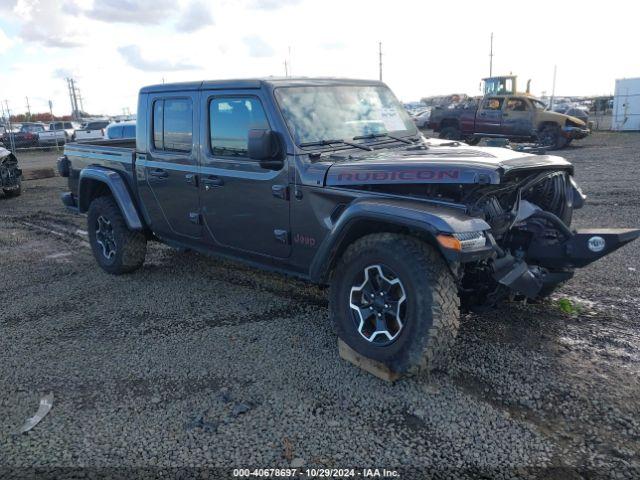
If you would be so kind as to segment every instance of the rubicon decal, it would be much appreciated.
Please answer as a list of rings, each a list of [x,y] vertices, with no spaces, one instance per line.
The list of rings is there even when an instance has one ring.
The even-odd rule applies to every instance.
[[[402,183],[407,182],[423,181],[448,182],[459,180],[460,176],[460,169],[413,169],[411,170],[379,170],[375,171],[369,170],[364,170],[341,171],[336,175],[330,175],[333,182],[350,184],[359,183],[396,182]]]

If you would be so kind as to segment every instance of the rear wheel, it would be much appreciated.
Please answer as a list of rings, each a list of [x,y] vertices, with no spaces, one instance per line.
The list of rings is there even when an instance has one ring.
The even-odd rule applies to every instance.
[[[131,272],[137,269],[143,264],[146,254],[146,238],[141,232],[129,230],[118,206],[112,196],[102,196],[93,200],[88,210],[88,231],[91,247],[95,258],[102,269],[109,273],[117,275]]]
[[[443,139],[456,140],[461,140],[462,137],[461,132],[458,127],[454,126],[449,126],[444,128],[440,131],[439,138]]]
[[[444,370],[448,367],[450,350],[454,343],[459,325],[459,299],[456,285],[446,263],[432,247],[413,237],[387,233],[369,235],[357,241],[347,249],[335,270],[331,287],[330,302],[331,317],[340,338],[359,354],[387,365],[394,372],[411,374],[436,370]]]

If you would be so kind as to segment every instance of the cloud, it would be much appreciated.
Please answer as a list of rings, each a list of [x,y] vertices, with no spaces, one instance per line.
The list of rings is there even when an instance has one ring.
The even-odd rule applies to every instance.
[[[74,77],[74,73],[72,70],[64,68],[56,68],[52,73],[52,77],[56,79],[64,79]]]
[[[0,53],[2,53],[5,51],[9,50],[13,45],[13,40],[8,37],[0,27]]]
[[[175,0],[96,0],[92,8],[83,12],[86,16],[100,21],[109,22],[129,23],[147,25],[159,24],[164,22],[175,14],[176,10]]]
[[[199,69],[199,66],[181,62],[172,63],[162,59],[150,60],[143,58],[139,47],[134,45],[128,45],[117,48],[120,54],[129,65],[139,70],[147,72],[170,71],[178,71]]]
[[[19,35],[24,41],[38,43],[46,47],[69,48],[80,46],[81,42],[77,38],[77,34],[59,11],[59,7],[68,3],[64,1],[61,5],[53,2],[34,0],[18,0],[15,4],[13,11],[22,22]]]
[[[253,0],[249,3],[252,8],[266,10],[276,10],[287,6],[300,4],[302,0]]]
[[[214,20],[209,9],[205,3],[195,0],[190,3],[183,11],[180,18],[176,24],[176,28],[179,32],[190,33],[214,24]]]
[[[268,44],[264,40],[258,36],[251,36],[243,38],[243,41],[248,48],[250,57],[268,57],[273,56],[275,52],[273,48]]]
[[[332,42],[327,42],[320,44],[320,47],[327,50],[341,50],[345,48],[347,46],[343,43],[345,42],[337,41],[330,41]]]

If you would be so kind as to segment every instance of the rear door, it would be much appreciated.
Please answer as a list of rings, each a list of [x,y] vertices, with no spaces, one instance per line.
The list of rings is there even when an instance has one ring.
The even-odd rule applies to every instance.
[[[532,135],[533,125],[533,110],[529,101],[522,97],[508,97],[504,109],[502,123],[502,130],[505,135],[523,137]]]
[[[197,101],[198,92],[188,92],[177,94],[172,93],[151,95],[148,103],[149,133],[149,147],[146,154],[137,154],[136,165],[144,168],[144,179],[140,193],[150,219],[153,231],[161,236],[183,240],[200,238],[202,230],[199,213],[198,178],[198,133],[195,127],[198,123]]]
[[[484,98],[476,115],[476,133],[481,133],[493,135],[497,135],[501,134],[502,113],[505,97],[498,97],[490,96]]]
[[[287,166],[286,160],[280,170],[265,169],[256,161],[248,158],[247,149],[249,129],[270,129],[274,125],[261,90],[215,91],[202,92],[202,152],[200,198],[204,224],[210,241],[213,245],[266,256],[283,258],[289,256],[291,250]]]

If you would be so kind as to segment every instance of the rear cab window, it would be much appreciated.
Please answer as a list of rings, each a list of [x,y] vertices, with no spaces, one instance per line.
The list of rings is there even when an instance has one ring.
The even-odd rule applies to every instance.
[[[193,107],[191,99],[177,98],[156,99],[153,104],[153,148],[158,151],[179,152],[189,153],[192,149],[193,137]]]

